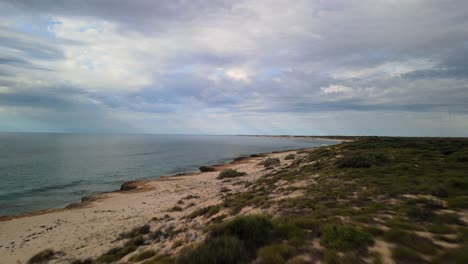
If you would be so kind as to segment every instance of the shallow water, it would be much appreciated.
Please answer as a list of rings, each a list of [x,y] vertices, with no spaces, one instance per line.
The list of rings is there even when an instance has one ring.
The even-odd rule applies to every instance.
[[[227,162],[237,157],[255,153],[276,151],[333,144],[336,142],[305,139],[294,139],[263,137],[229,136],[161,135],[78,134],[16,133],[0,133],[0,215],[12,215],[34,210],[62,207],[70,203],[79,201],[81,197],[105,191],[117,190],[124,181],[154,178],[164,175],[194,171],[200,166]]]

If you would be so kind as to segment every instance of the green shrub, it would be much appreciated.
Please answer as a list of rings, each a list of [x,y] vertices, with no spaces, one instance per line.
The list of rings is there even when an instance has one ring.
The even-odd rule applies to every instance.
[[[455,179],[450,179],[448,182],[451,187],[455,189],[462,190],[466,190],[468,187],[468,181],[465,179],[453,178]]]
[[[436,258],[435,258],[433,262],[437,264],[452,264],[467,263],[468,261],[468,245],[465,244],[465,245],[459,248],[452,249]]]
[[[373,245],[374,242],[371,234],[356,228],[352,226],[344,225],[339,225],[337,226],[328,226],[323,229],[320,243],[324,246],[328,248],[343,251],[364,249],[368,246]]]
[[[327,264],[345,264],[338,254],[335,250],[326,250],[324,254],[324,262]]]
[[[385,225],[391,228],[396,229],[403,229],[408,230],[419,231],[423,230],[420,225],[415,225],[417,224],[410,223],[407,221],[402,220],[398,219],[391,219],[386,221]]]
[[[406,212],[407,216],[411,219],[418,221],[430,221],[434,216],[434,214],[432,210],[428,208],[417,206],[412,206],[408,208],[407,207]]]
[[[295,159],[295,155],[293,154],[289,154],[283,159],[287,160],[291,160]]]
[[[219,226],[213,229],[211,233],[211,237],[226,236],[230,236],[235,237],[242,241],[248,249],[254,250],[272,239],[273,227],[270,219],[265,216],[257,215],[249,215],[245,216],[239,216],[227,223]]]
[[[431,241],[430,239],[416,235],[416,234],[397,229],[392,229],[384,234],[384,239],[395,244],[410,248],[424,254],[432,255],[436,253],[438,246]]]
[[[185,264],[185,263],[198,264],[236,264],[241,262],[246,259],[245,247],[242,241],[235,237],[231,236],[221,236],[209,240],[197,247],[181,254],[181,256],[177,259],[176,263]]]
[[[272,245],[266,246],[260,249],[259,250],[257,254],[257,261],[254,263],[265,264],[281,264],[285,263],[285,260],[293,256],[295,252],[294,248],[288,245],[284,244],[275,244],[277,245]]]
[[[303,258],[304,257],[297,256],[295,257],[290,259],[285,263],[288,264],[307,264],[310,263]]]
[[[448,190],[443,186],[439,186],[441,185],[433,187],[433,188],[431,192],[432,195],[440,198],[444,198],[448,197]]]
[[[458,152],[454,153],[451,155],[452,159],[458,162],[468,162],[468,151],[464,151],[466,152]]]
[[[396,263],[411,264],[428,263],[416,252],[408,248],[398,246],[393,249],[392,250],[392,256]]]
[[[129,241],[125,244],[123,246],[114,248],[105,253],[97,258],[94,263],[99,264],[108,263],[112,263],[117,261],[134,251],[140,246],[144,243],[144,239],[140,236],[137,237]]]
[[[313,227],[311,226],[312,224],[303,218],[295,219],[291,217],[288,218],[275,220],[274,227],[274,231],[275,237],[282,239],[286,239],[296,246],[301,246],[305,242],[307,234],[305,229],[317,229],[317,224],[314,220],[314,223]]]
[[[465,222],[459,218],[461,217],[455,213],[442,213],[440,214],[435,214],[435,216],[433,218],[433,222],[440,225],[441,224],[460,225],[465,225]]]
[[[148,234],[150,231],[150,226],[146,224],[146,225],[141,226],[133,228],[133,229],[127,232],[122,233],[119,235],[119,239],[133,238],[139,236],[139,235]]]
[[[448,203],[448,207],[454,209],[468,209],[468,196],[460,196],[456,197],[450,198],[447,199]]]
[[[211,205],[213,206],[209,206],[201,208],[200,208],[194,211],[187,216],[187,218],[192,219],[193,219],[199,216],[210,217],[218,213],[221,209],[221,205]]]
[[[429,232],[437,234],[451,234],[456,232],[456,230],[452,227],[447,225],[437,224],[432,224],[427,227],[427,228]]]
[[[167,211],[172,212],[179,212],[184,210],[179,206],[175,206],[171,208]]]
[[[54,251],[50,249],[46,249],[38,253],[29,259],[27,263],[29,264],[33,264],[46,263],[54,257],[55,253]]]
[[[275,166],[280,164],[280,159],[278,158],[268,158],[259,163],[259,165],[263,165],[265,167],[270,167]]]
[[[217,179],[233,178],[243,176],[247,175],[246,174],[245,172],[240,172],[236,170],[232,169],[225,169],[218,175]]]
[[[346,156],[342,158],[336,162],[337,167],[342,168],[369,168],[375,165],[380,165],[388,161],[387,157],[381,154],[355,154],[357,155],[352,155]]]

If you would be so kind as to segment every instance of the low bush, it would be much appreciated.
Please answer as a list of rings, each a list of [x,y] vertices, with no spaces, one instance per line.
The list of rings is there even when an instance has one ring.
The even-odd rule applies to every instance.
[[[433,218],[433,222],[439,225],[444,224],[457,225],[461,225],[461,226],[465,225],[465,223],[462,219],[461,220],[459,215],[455,213],[443,213],[439,214],[435,214],[435,215]]]
[[[263,165],[265,167],[270,167],[275,166],[280,164],[280,162],[279,158],[268,158],[259,163],[259,165]]]
[[[293,154],[288,154],[285,158],[285,160],[291,160],[295,159],[295,155]]]
[[[30,264],[35,264],[46,263],[54,257],[55,253],[54,251],[50,249],[46,249],[38,253],[29,259],[27,263]]]
[[[433,187],[432,191],[431,189],[431,194],[434,196],[441,198],[445,198],[448,197],[448,190],[443,186],[438,185],[438,186]]]
[[[436,258],[435,258],[433,262],[437,264],[452,264],[467,263],[468,259],[468,245],[465,245],[459,248],[452,249]]]
[[[452,209],[468,209],[468,196],[460,196],[456,197],[450,198],[447,199],[448,203],[448,207]]]
[[[338,254],[339,253],[334,250],[326,250],[324,254],[324,262],[327,264],[345,264]]]
[[[458,162],[468,162],[468,151],[463,151],[465,152],[458,152],[454,153],[451,155],[452,159]]]
[[[406,263],[411,264],[409,263],[420,264],[427,263],[417,252],[411,249],[403,247],[398,246],[393,249],[392,250],[392,256],[396,263]]]
[[[171,208],[167,211],[172,212],[179,212],[184,210],[179,206],[175,206]]]
[[[457,232],[455,231],[457,230],[450,226],[441,224],[432,224],[427,227],[427,229],[428,231],[435,234],[451,234]]]
[[[245,172],[240,172],[236,170],[232,169],[225,169],[218,175],[217,179],[233,178],[243,176],[247,175],[246,174]]]
[[[293,256],[294,255],[296,250],[292,247],[286,244],[274,244],[276,245],[271,245],[263,247],[262,248],[258,250],[256,263],[261,264],[281,264],[285,263],[285,260]]]
[[[119,239],[133,238],[138,236],[150,233],[150,226],[146,224],[146,225],[141,226],[133,228],[133,229],[127,232],[122,233],[119,235]]]
[[[311,262],[305,260],[303,257],[297,256],[298,257],[294,257],[290,259],[285,263],[287,264],[307,264]]]
[[[337,161],[336,164],[338,168],[369,168],[375,165],[380,165],[388,161],[387,157],[381,154],[358,154],[354,155],[349,155],[342,158]]]
[[[192,219],[193,219],[199,216],[210,217],[216,214],[220,211],[221,207],[221,205],[211,205],[213,206],[209,206],[197,209],[187,216],[187,218]]]
[[[307,230],[314,230],[314,231],[318,229],[318,225],[316,221],[311,219],[298,217],[299,218],[295,218],[289,217],[288,218],[280,219],[275,220],[274,225],[274,233],[276,238],[288,240],[290,243],[296,246],[301,246],[305,241],[307,237]]]
[[[242,261],[246,259],[245,246],[243,242],[239,239],[235,237],[231,236],[220,236],[207,241],[199,246],[185,252],[183,252],[176,262],[182,264],[188,263],[195,264],[218,264],[222,263],[227,264],[233,264],[242,263]]]
[[[235,237],[244,242],[247,248],[254,250],[259,247],[262,246],[272,238],[273,230],[273,226],[271,220],[265,216],[257,215],[249,215],[245,216],[239,216],[235,218],[227,223],[216,227],[212,229],[211,235],[212,237],[225,236],[230,236]]]
[[[320,242],[322,245],[328,248],[342,251],[355,250],[360,250],[364,249],[368,246],[372,245],[374,242],[371,234],[370,234],[365,231],[356,228],[352,226],[344,225],[335,225],[326,227],[322,231],[322,236]]]
[[[431,241],[430,239],[417,235],[413,233],[397,229],[391,229],[384,234],[384,239],[395,244],[403,246],[425,254],[432,255],[437,252],[438,246]]]
[[[385,225],[391,228],[396,229],[402,229],[415,231],[419,231],[423,230],[421,226],[411,223],[407,222],[409,221],[405,221],[402,219],[391,219],[386,221]]]
[[[416,221],[430,221],[434,216],[433,210],[426,208],[417,206],[413,206],[406,209],[406,214],[408,217],[409,218]]]
[[[144,239],[140,236],[137,237],[129,241],[125,244],[123,246],[114,248],[105,253],[97,258],[94,262],[94,263],[99,264],[109,263],[113,263],[119,260],[125,256],[133,252],[140,246],[144,243]]]

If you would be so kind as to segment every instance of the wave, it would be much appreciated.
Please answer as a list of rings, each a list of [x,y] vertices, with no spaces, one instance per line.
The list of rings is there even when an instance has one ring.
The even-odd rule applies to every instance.
[[[70,188],[76,186],[81,185],[84,183],[89,182],[85,180],[78,180],[69,183],[50,185],[40,187],[21,191],[12,192],[4,194],[0,194],[0,199],[4,199],[9,198],[16,196],[32,196],[36,194],[44,193],[55,190],[64,189]]]

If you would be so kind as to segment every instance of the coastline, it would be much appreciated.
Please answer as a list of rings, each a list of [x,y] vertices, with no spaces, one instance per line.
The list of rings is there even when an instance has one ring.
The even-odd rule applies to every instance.
[[[82,198],[81,202],[69,204],[63,208],[34,211],[14,216],[6,216],[0,217],[0,251],[10,262],[25,261],[34,254],[46,248],[52,248],[58,251],[66,252],[65,257],[56,263],[66,262],[73,258],[96,256],[109,249],[121,231],[149,221],[154,218],[168,216],[177,219],[176,224],[181,224],[182,218],[179,212],[171,212],[177,214],[173,217],[167,209],[178,205],[177,201],[181,201],[183,197],[195,192],[199,199],[194,199],[193,204],[188,210],[192,211],[203,206],[219,203],[220,199],[219,195],[221,188],[240,189],[235,181],[226,183],[215,178],[223,169],[230,168],[246,172],[249,177],[242,177],[242,181],[253,181],[268,172],[257,163],[266,157],[275,157],[284,158],[288,154],[295,154],[302,150],[310,150],[315,148],[302,148],[297,150],[277,151],[269,153],[260,153],[233,159],[231,162],[209,166],[215,171],[207,172],[191,172],[161,177],[154,179],[125,182],[118,191],[105,192]],[[53,234],[52,230],[62,229],[66,233],[72,232],[75,237]],[[158,197],[161,201],[152,201],[153,205],[150,212],[146,213],[147,208],[152,196]],[[108,226],[113,219],[112,215],[119,218],[119,224]],[[165,244],[166,251],[170,251],[169,242]],[[201,231],[197,240],[202,238]],[[86,245],[79,243],[86,240]]]
[[[123,182],[118,190],[97,193],[92,195],[82,197],[80,201],[71,203],[59,208],[54,208],[38,210],[35,210],[14,215],[4,215],[0,216],[0,222],[27,217],[40,215],[68,210],[84,208],[92,205],[93,202],[108,198],[109,194],[120,193],[139,192],[151,190],[147,185],[149,182],[162,181],[166,181],[173,177],[182,176],[195,176],[204,172],[200,171],[192,171],[190,172],[186,172],[169,175],[158,176],[158,178],[127,181]],[[289,150],[255,153],[245,156],[241,156],[234,158],[229,162],[222,163],[211,165],[204,165],[199,167],[209,167],[215,169],[214,171],[221,171],[224,169],[228,168],[232,165],[241,164],[246,162],[255,157],[265,157],[271,154],[305,150],[314,148],[301,148]],[[329,139],[329,141],[343,141],[341,140],[337,140]],[[328,139],[316,139],[319,140],[324,140],[328,141]]]

